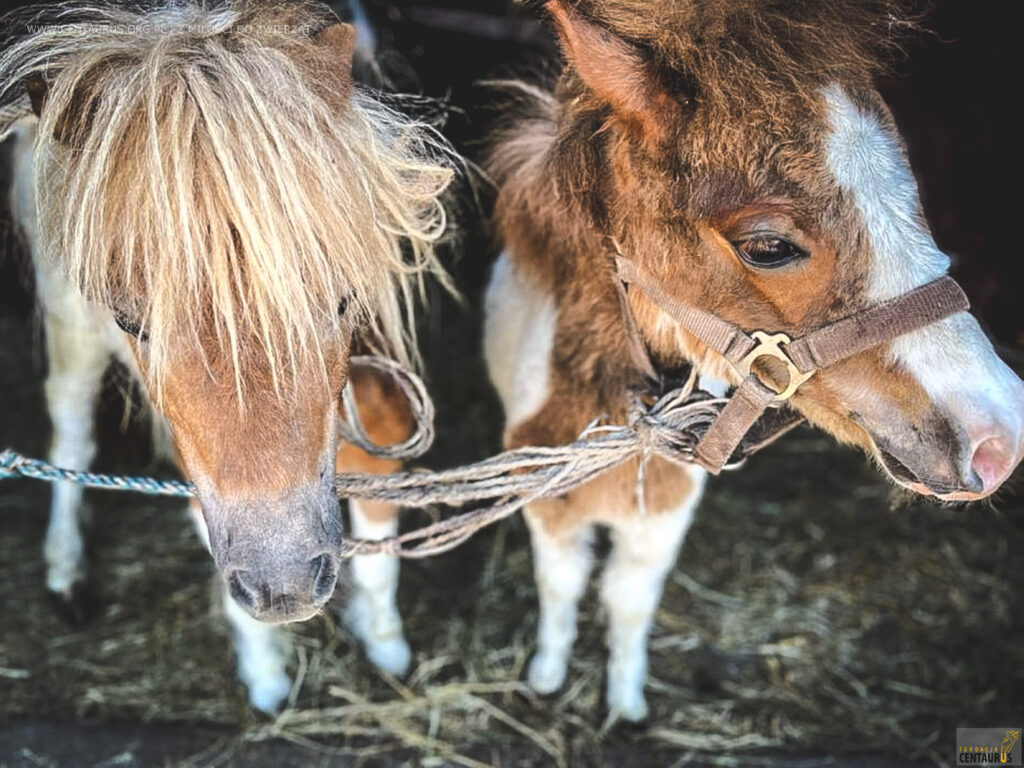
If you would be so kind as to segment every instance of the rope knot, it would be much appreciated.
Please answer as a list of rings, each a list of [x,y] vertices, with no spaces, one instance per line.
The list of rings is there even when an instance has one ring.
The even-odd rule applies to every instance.
[[[631,422],[631,426],[635,433],[639,452],[642,460],[646,461],[650,456],[656,454],[660,455],[664,453],[668,443],[666,433],[671,432],[672,427],[668,425],[656,414],[649,412],[644,412]]]
[[[645,511],[644,495],[647,463],[655,455],[682,466],[695,462],[695,447],[726,401],[695,389],[695,375],[689,381],[652,402],[638,393],[630,400],[626,424],[602,424],[603,418],[595,420],[571,444],[554,446],[522,446],[467,466],[436,471],[414,470],[388,474],[342,473],[336,476],[336,489],[340,496],[384,501],[409,507],[426,507],[439,504],[458,507],[483,502],[480,506],[399,535],[380,540],[343,539],[340,556],[383,554],[406,558],[422,558],[448,551],[470,538],[478,530],[510,516],[537,499],[560,497],[627,461],[637,460],[636,497],[641,514]],[[142,477],[105,475],[54,466],[7,449],[0,452],[0,479],[19,475],[55,482],[70,482],[91,487],[184,497],[196,494],[193,486],[179,481]],[[406,393],[421,428],[408,440],[395,446],[377,446],[382,455],[412,455],[428,446],[432,435],[432,408],[426,390],[414,375],[402,376],[391,363],[372,364],[378,370],[396,375],[397,383]],[[352,435],[357,443],[370,442],[359,422],[354,400],[346,403]]]
[[[635,397],[630,411],[630,425],[635,435],[637,447],[642,463],[655,454],[676,463],[693,463],[695,449],[702,435],[714,420],[723,406],[724,401],[694,387],[692,379],[682,386],[668,392],[652,405],[646,406],[641,397]]]

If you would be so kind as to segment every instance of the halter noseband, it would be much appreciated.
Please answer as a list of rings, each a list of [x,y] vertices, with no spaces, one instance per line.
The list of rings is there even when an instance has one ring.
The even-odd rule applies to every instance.
[[[660,284],[645,274],[632,261],[615,254],[616,279],[632,356],[641,372],[655,379],[657,375],[648,355],[625,294],[625,286],[634,285],[682,327],[729,362],[743,380],[696,446],[695,459],[712,474],[718,474],[744,439],[769,407],[785,402],[816,372],[873,347],[941,320],[954,313],[969,310],[969,302],[961,287],[947,275],[894,298],[874,305],[794,339],[785,334],[756,330],[748,333],[736,325],[713,314],[684,304],[666,293]],[[763,356],[783,362],[789,374],[785,387],[778,388],[757,373],[753,366]],[[754,441],[747,453],[770,442],[803,420],[798,414],[778,420]]]

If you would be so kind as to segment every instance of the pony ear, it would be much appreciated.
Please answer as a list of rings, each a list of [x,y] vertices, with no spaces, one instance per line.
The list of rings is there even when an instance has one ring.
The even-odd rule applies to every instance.
[[[48,83],[42,75],[36,74],[31,76],[25,81],[24,86],[30,100],[32,110],[37,117],[41,117],[42,108],[45,102],[49,87]]]
[[[639,128],[645,137],[655,141],[665,134],[665,114],[673,102],[671,95],[658,80],[651,62],[643,51],[595,23],[587,19],[565,0],[549,0],[544,6],[554,19],[565,57],[573,66],[578,75],[595,94],[610,105],[618,117],[632,127]]]
[[[54,139],[60,143],[72,148],[80,148],[91,125],[95,104],[89,102],[89,86],[81,85],[75,89],[71,102],[58,118],[54,127]],[[42,74],[33,74],[25,80],[24,87],[28,95],[33,113],[40,119],[49,94],[50,84]]]
[[[324,28],[315,34],[314,41],[321,49],[331,69],[331,75],[338,78],[337,92],[333,95],[341,101],[347,100],[352,86],[352,70],[356,33],[353,25],[339,22]]]

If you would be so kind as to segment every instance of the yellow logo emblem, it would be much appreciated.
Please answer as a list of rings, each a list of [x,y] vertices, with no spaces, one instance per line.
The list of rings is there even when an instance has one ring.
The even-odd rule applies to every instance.
[[[1019,740],[1021,732],[1020,729],[1013,729],[1007,731],[1000,745],[1000,763],[1008,763],[1010,752],[1015,744]]]

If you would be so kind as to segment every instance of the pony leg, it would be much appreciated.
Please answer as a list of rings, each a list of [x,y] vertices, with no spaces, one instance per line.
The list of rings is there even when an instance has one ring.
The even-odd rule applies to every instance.
[[[230,595],[223,579],[217,576],[218,587],[225,615],[233,629],[239,677],[246,687],[251,706],[270,715],[277,713],[288,696],[292,685],[286,666],[292,656],[288,634],[282,628],[258,621],[247,614]],[[210,549],[208,530],[198,502],[195,498],[189,500],[188,508],[199,537],[206,548]]]
[[[399,570],[399,560],[392,556],[378,554],[353,557],[351,567],[354,589],[345,610],[344,621],[364,646],[368,658],[378,667],[394,676],[402,676],[407,672],[411,661],[411,650],[402,633],[402,623],[396,604]],[[352,533],[357,538],[379,540],[396,534],[398,530],[397,506],[379,502],[350,500],[349,505]]]
[[[395,676],[404,676],[411,662],[411,650],[403,635],[401,620],[396,603],[399,569],[398,558],[379,554],[354,556],[351,561],[353,589],[343,614],[343,621],[363,646],[368,658],[379,668]],[[354,366],[350,372],[350,379],[362,423],[369,437],[379,444],[393,444],[406,438],[412,432],[413,420],[404,396],[390,377],[370,369]],[[379,540],[397,533],[399,507],[382,502],[349,500],[352,534],[359,538]],[[336,468],[339,472],[354,471],[386,474],[402,468],[399,461],[372,456],[357,447],[341,441],[336,458]]]
[[[246,687],[250,704],[256,709],[272,715],[279,711],[290,692],[292,683],[287,671],[287,665],[292,654],[287,632],[280,628],[254,619],[241,608],[230,595],[223,579],[217,576],[218,586],[225,615],[233,629],[239,677]],[[197,499],[190,499],[189,509],[199,537],[206,548],[210,548],[208,530]]]
[[[55,267],[44,262],[38,249],[39,227],[36,214],[33,152],[37,123],[33,118],[17,122],[11,158],[13,186],[10,191],[11,212],[32,253],[37,296],[43,310],[48,360],[48,374],[44,390],[53,431],[49,457],[52,463],[72,469],[87,469],[96,451],[93,433],[94,406],[111,353],[100,322],[78,292]],[[79,517],[82,499],[82,487],[71,483],[53,483],[50,514],[43,550],[47,569],[46,586],[75,620],[82,618],[77,592],[85,577],[84,549]]]
[[[96,451],[94,436],[94,409],[104,373],[109,363],[110,353],[101,336],[79,329],[47,313],[45,323],[49,368],[45,389],[46,403],[53,427],[53,435],[49,458],[56,465],[73,469],[87,469]],[[81,486],[68,482],[56,482],[53,486],[50,516],[43,549],[47,570],[46,583],[49,590],[62,601],[71,604],[85,576],[85,560],[80,518],[83,490]]]
[[[568,663],[577,628],[577,605],[586,587],[593,561],[592,544],[592,527],[587,524],[577,525],[567,530],[552,531],[545,517],[528,507],[524,513],[530,530],[534,559],[534,569],[540,607],[538,627],[537,649],[528,669],[528,683],[539,694],[549,694],[561,687],[566,677]]]
[[[625,517],[611,523],[612,552],[603,574],[601,596],[607,610],[609,624],[608,635],[609,655],[606,700],[610,712],[632,722],[646,718],[648,710],[643,691],[648,675],[647,642],[656,608],[660,602],[665,578],[675,563],[680,546],[692,521],[694,509],[700,497],[703,480],[696,481],[694,490],[677,509],[658,514]]]
[[[239,677],[247,688],[249,701],[254,708],[272,715],[279,711],[290,693],[292,683],[286,668],[291,656],[291,650],[288,633],[280,627],[268,624],[253,618],[241,608],[229,594],[223,580],[219,578],[224,612],[234,631]]]

